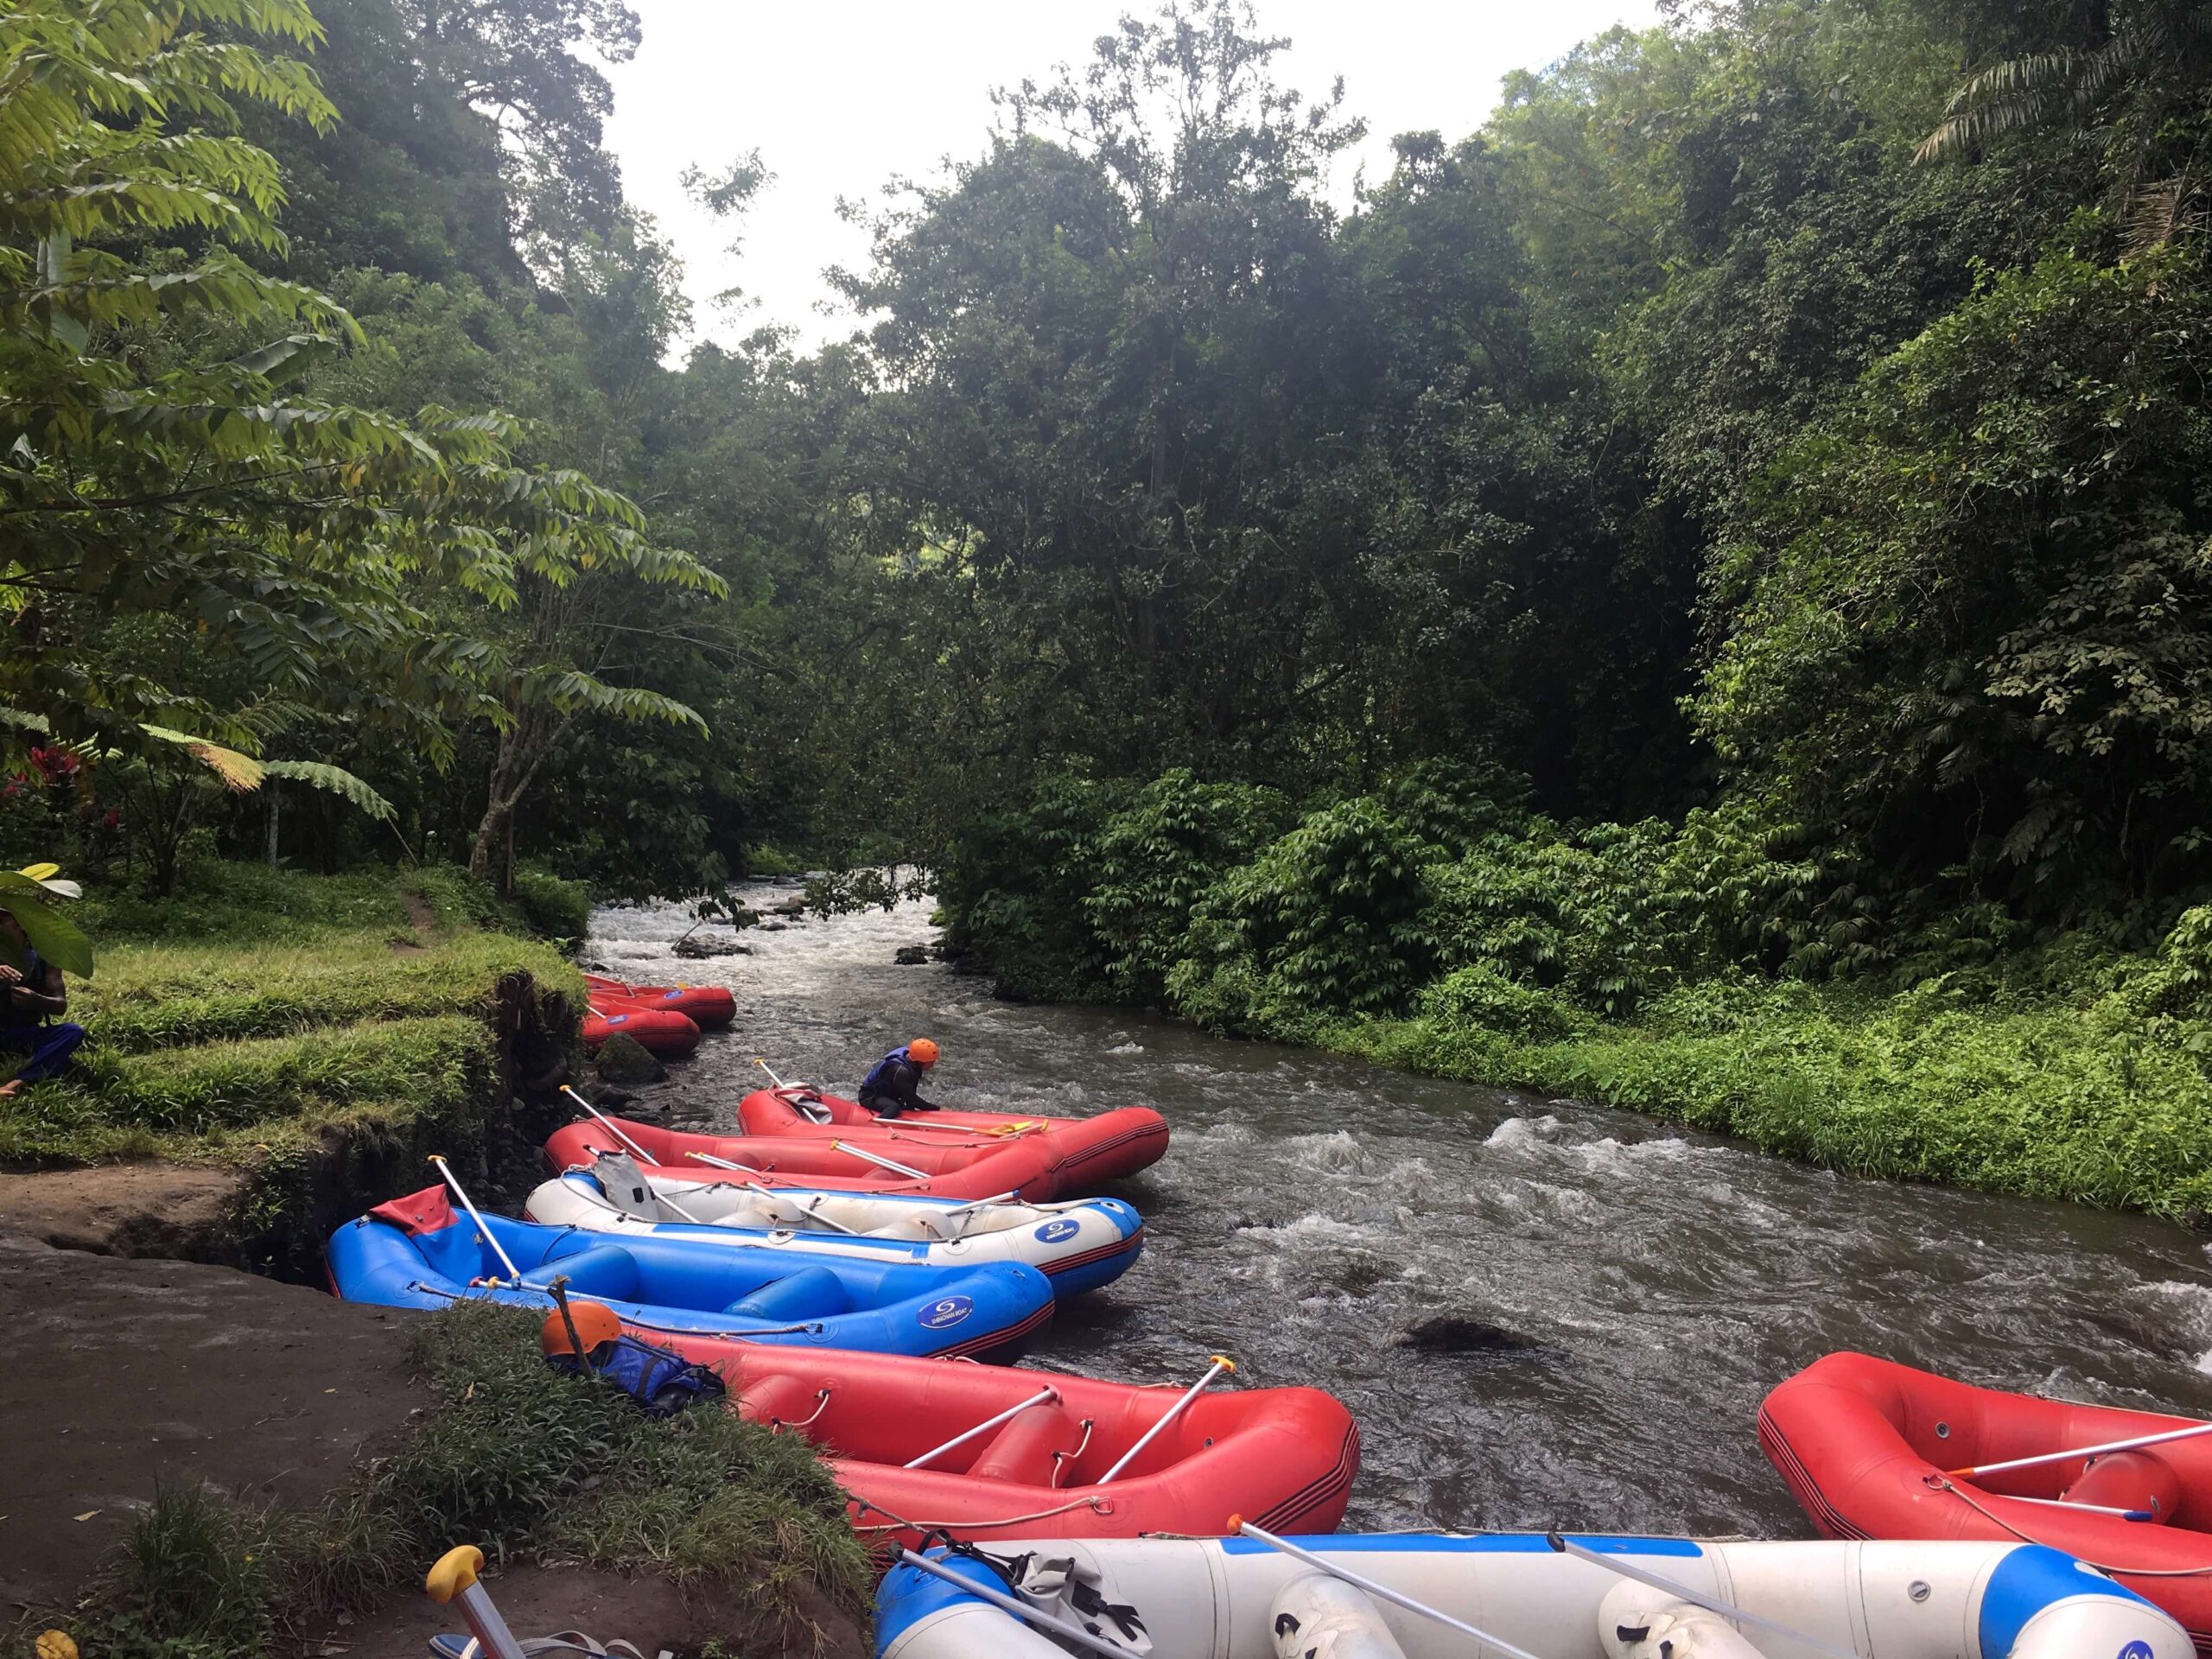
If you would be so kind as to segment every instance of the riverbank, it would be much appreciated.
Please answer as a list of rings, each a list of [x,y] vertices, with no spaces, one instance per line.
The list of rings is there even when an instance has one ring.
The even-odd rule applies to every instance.
[[[315,1280],[327,1233],[366,1205],[423,1184],[427,1155],[442,1151],[481,1179],[534,1148],[532,1103],[566,1073],[583,1003],[580,974],[520,909],[443,867],[324,877],[207,862],[189,871],[175,896],[150,902],[124,890],[92,890],[73,912],[99,951],[95,977],[70,982],[71,1014],[89,1037],[72,1072],[0,1105],[0,1190],[13,1225],[70,1247],[181,1257]],[[541,892],[540,926],[562,926],[561,893]],[[572,933],[583,928],[580,892],[565,909]]]
[[[26,1650],[40,1629],[67,1630],[86,1652],[244,1656],[345,1652],[350,1659],[410,1659],[454,1618],[421,1595],[421,1573],[452,1541],[474,1541],[505,1568],[488,1582],[512,1623],[524,1635],[570,1628],[696,1654],[712,1638],[764,1654],[855,1656],[869,1570],[832,1483],[805,1447],[716,1411],[655,1422],[605,1385],[552,1374],[539,1359],[534,1317],[472,1306],[435,1316],[357,1305],[224,1268],[59,1252],[0,1232],[0,1318],[18,1340],[1,1394],[12,1447],[0,1481],[0,1592],[16,1629],[0,1650]]]

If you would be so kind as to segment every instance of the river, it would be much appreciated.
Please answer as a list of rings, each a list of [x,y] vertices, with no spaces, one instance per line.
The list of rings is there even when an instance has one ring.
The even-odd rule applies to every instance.
[[[600,911],[588,955],[629,978],[729,983],[739,1020],[652,1093],[675,1122],[727,1128],[762,1055],[784,1075],[850,1095],[868,1063],[894,1043],[929,1034],[944,1046],[931,1097],[965,1108],[1073,1116],[1143,1103],[1168,1116],[1173,1141],[1163,1162],[1119,1188],[1147,1217],[1146,1253],[1122,1280],[1063,1311],[1027,1363],[1151,1383],[1195,1379],[1214,1351],[1235,1357],[1243,1386],[1313,1383],[1338,1395],[1362,1423],[1364,1459],[1346,1527],[1581,1528],[1802,1537],[1807,1525],[1754,1444],[1755,1412],[1767,1388],[1828,1351],[1853,1348],[1992,1385],[2202,1415],[2212,1412],[2212,1267],[2198,1238],[2178,1228],[2079,1208],[1840,1178],[1605,1107],[1426,1079],[1301,1050],[1222,1039],[1131,1010],[1010,1005],[941,964],[894,966],[895,949],[932,940],[927,904],[745,933],[752,955],[684,963],[668,952],[690,918],[673,906]],[[1526,1346],[1447,1353],[1404,1344],[1409,1332],[1447,1316],[1498,1328]],[[787,884],[745,891],[763,909],[798,891]]]

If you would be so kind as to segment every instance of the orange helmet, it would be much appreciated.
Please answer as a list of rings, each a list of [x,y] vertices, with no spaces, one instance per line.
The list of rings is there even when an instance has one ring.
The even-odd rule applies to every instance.
[[[906,1046],[907,1057],[915,1064],[925,1066],[933,1065],[939,1059],[939,1047],[934,1041],[926,1038],[912,1039]]]
[[[621,1336],[623,1328],[620,1319],[611,1308],[594,1301],[573,1300],[569,1303],[569,1318],[574,1320],[577,1338],[583,1343],[588,1352]],[[550,1357],[575,1352],[562,1311],[557,1306],[547,1314],[541,1330],[542,1351]]]

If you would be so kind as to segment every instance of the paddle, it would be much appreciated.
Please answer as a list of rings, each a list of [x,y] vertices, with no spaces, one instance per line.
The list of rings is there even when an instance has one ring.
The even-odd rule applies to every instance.
[[[1591,1549],[1554,1532],[1547,1535],[1547,1541],[1554,1550],[1602,1567],[1619,1576],[1666,1593],[1678,1600],[1739,1623],[1770,1630],[1794,1643],[1835,1659],[1860,1659],[1856,1650],[1847,1652],[1800,1630],[1696,1591],[1662,1575],[1627,1563],[1615,1556]]]
[[[1986,1475],[2079,1459],[2085,1459],[2110,1453],[2150,1446],[2212,1433],[2212,1422],[2094,1446],[2075,1448],[1944,1471],[1952,1478],[1972,1479]]]
[[[464,1189],[451,1172],[445,1158],[439,1154],[431,1154],[428,1160],[437,1166],[444,1181],[459,1198],[480,1234],[506,1268],[510,1277],[519,1287],[522,1276],[518,1268],[490,1229]]]
[[[641,1162],[658,1167],[664,1167],[658,1161],[628,1136],[610,1119],[607,1117],[571,1086],[564,1084],[561,1090],[611,1133]]]
[[[1033,1405],[1058,1401],[1058,1390],[1048,1385],[1029,1398],[1001,1411],[903,1465],[906,1470],[918,1469],[942,1455],[1010,1421]]]
[[[1180,1397],[1095,1484],[1101,1485],[1110,1483],[1163,1431],[1183,1413],[1218,1376],[1235,1373],[1236,1363],[1225,1356],[1213,1355],[1209,1370]]]
[[[925,1173],[840,1140],[832,1140],[832,1149],[842,1151],[893,1172],[919,1181],[931,1179]]]
[[[995,1607],[1108,1659],[1131,1659],[1131,1650],[1100,1637],[1019,1599],[977,1584],[912,1549],[901,1548],[900,1559],[904,1564],[918,1568]],[[1523,1656],[1518,1659],[1533,1659],[1533,1656]]]
[[[1536,1655],[1325,1558],[1233,1516],[1228,1521],[1229,1532],[1247,1536],[1361,1590],[1373,1597],[1471,1637],[1511,1659],[1540,1659]]]

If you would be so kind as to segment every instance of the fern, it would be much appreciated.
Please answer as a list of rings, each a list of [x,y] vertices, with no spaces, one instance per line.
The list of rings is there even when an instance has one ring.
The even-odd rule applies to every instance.
[[[397,815],[393,804],[359,776],[335,765],[306,760],[276,760],[265,763],[263,768],[265,777],[302,783],[343,797],[373,820],[391,823]]]

